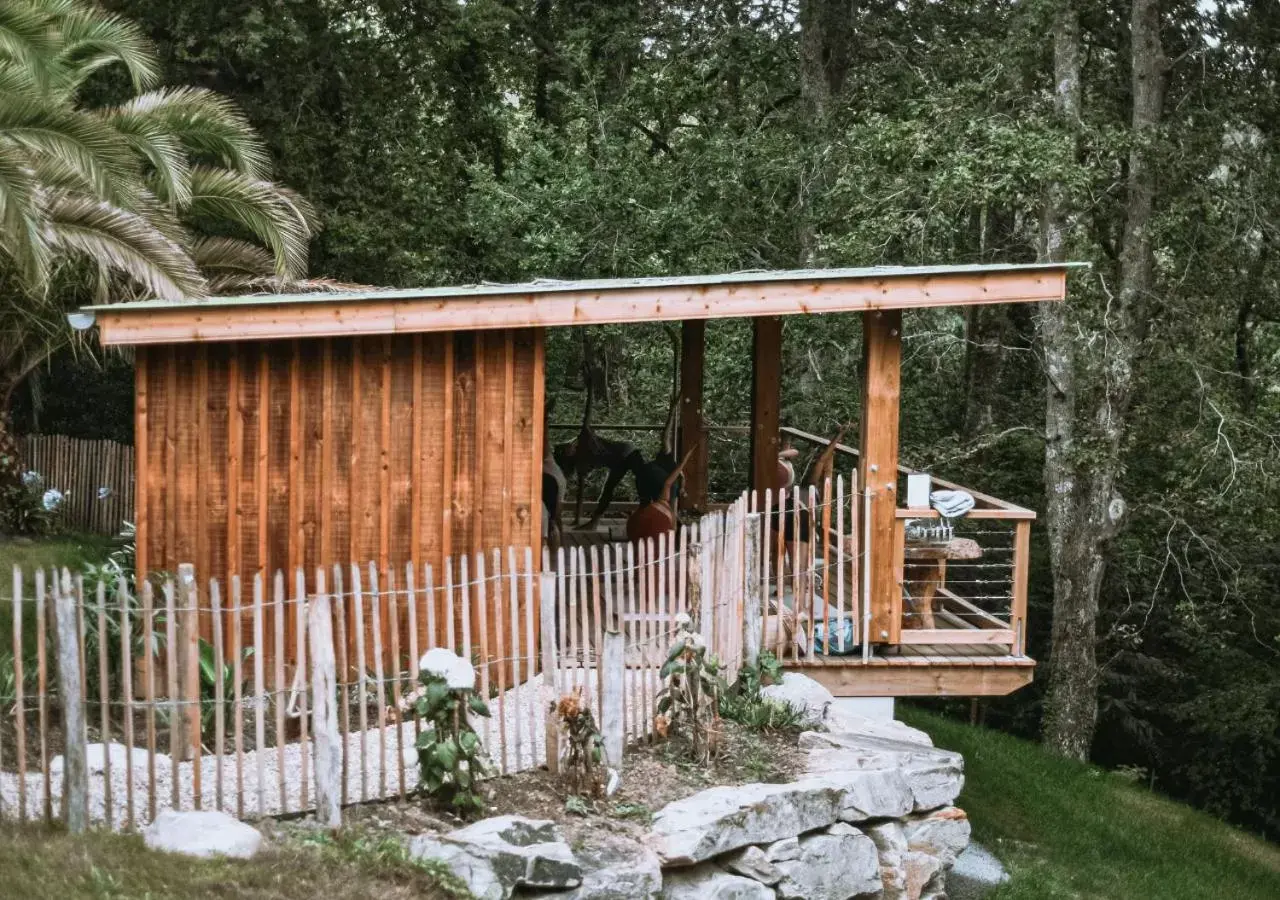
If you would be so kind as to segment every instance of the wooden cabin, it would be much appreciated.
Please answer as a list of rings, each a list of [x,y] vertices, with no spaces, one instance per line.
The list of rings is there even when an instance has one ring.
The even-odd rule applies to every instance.
[[[753,319],[751,489],[773,488],[780,440],[781,316],[862,313],[864,321],[861,433],[858,448],[841,446],[867,493],[868,641],[876,650],[857,659],[795,660],[843,696],[1004,694],[1029,682],[1035,663],[1024,655],[1028,531],[1034,513],[976,492],[975,518],[1006,519],[1013,527],[1012,613],[994,625],[972,610],[952,614],[978,620],[962,629],[903,629],[903,593],[922,568],[905,546],[904,520],[931,515],[902,508],[898,454],[902,311],[929,307],[1062,300],[1068,271],[1065,265],[994,265],[805,270],[671,278],[617,279],[112,304],[90,308],[104,345],[133,347],[136,354],[137,565],[142,574],[193,563],[202,577],[249,579],[259,573],[369,561],[383,566],[439,564],[448,556],[518,546],[540,559],[541,471],[544,435],[544,336],[546,328],[610,323],[683,322],[681,423],[686,440],[701,436],[704,321],[719,318]],[[707,442],[701,439],[686,479],[686,497],[693,508],[707,508]],[[791,438],[818,440],[794,429]]]

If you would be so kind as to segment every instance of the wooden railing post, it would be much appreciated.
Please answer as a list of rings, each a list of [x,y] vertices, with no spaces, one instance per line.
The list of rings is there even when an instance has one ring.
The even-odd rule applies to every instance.
[[[761,593],[760,544],[762,531],[760,513],[750,513],[745,518],[744,555],[742,564],[744,575],[743,608],[743,631],[744,665],[751,670],[758,666],[763,636],[762,626],[763,614]]]
[[[1020,520],[1015,523],[1013,565],[1013,594],[1010,623],[1014,635],[1013,656],[1025,656],[1025,638],[1030,560],[1030,538],[1031,522],[1027,520]]]
[[[344,749],[340,741],[336,697],[337,685],[334,641],[330,596],[324,591],[324,574],[322,569],[317,569],[316,593],[308,605],[308,629],[311,659],[311,675],[317,822],[329,829],[341,827],[342,759]]]
[[[88,824],[88,777],[85,738],[85,715],[80,648],[81,631],[78,624],[77,603],[83,603],[83,596],[73,596],[70,573],[63,568],[60,580],[56,572],[53,579],[56,644],[56,660],[59,692],[63,714],[65,744],[64,762],[63,810],[66,827],[72,833],[84,833]]]
[[[546,760],[549,772],[558,775],[560,758],[559,743],[559,725],[554,710],[554,705],[558,699],[558,667],[556,647],[556,582],[554,573],[544,571],[540,574],[539,587],[542,675],[541,695],[543,708],[546,712],[545,733]]]

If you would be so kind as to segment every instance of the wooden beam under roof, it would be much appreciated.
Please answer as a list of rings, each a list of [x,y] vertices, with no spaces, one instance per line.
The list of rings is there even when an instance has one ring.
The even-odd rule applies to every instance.
[[[148,302],[93,307],[103,345],[124,345],[343,336],[792,315],[1062,300],[1069,266],[1022,266],[812,271],[687,279],[662,279],[520,285],[293,296],[267,295],[174,303]]]

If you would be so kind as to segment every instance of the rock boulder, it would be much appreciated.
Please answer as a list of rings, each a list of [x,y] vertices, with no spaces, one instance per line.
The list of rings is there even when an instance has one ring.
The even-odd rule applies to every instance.
[[[468,885],[472,893],[482,900],[507,900],[517,887],[552,889],[577,888],[582,882],[582,870],[571,849],[560,837],[553,822],[514,816],[499,816],[480,821],[439,838],[424,835],[414,838],[409,845],[409,853],[413,858],[439,860]]]
[[[904,826],[909,849],[938,858],[946,866],[951,866],[970,841],[971,825],[964,811],[955,807],[946,807],[910,821]]]
[[[261,847],[263,839],[259,831],[225,813],[216,811],[189,811],[181,812],[169,810],[161,813],[143,832],[144,842],[150,849],[202,858],[221,856],[245,859],[253,857]]]
[[[799,841],[800,851],[797,859],[776,863],[783,876],[776,888],[778,897],[784,900],[846,900],[859,895],[879,892],[882,886],[877,848],[871,839],[857,829],[844,823],[837,823],[822,833],[801,837]]]
[[[683,870],[665,874],[661,897],[665,900],[776,900],[774,890],[755,880],[731,874],[712,864],[704,864]]]
[[[646,840],[665,866],[691,865],[754,844],[765,844],[830,826],[839,819],[844,792],[838,784],[819,778],[787,784],[753,784],[714,787],[668,805],[658,812]]]
[[[955,863],[946,876],[946,887],[948,896],[953,900],[980,900],[1000,885],[1009,880],[1009,875],[1000,860],[979,844],[972,843],[958,856]]]
[[[802,725],[812,728],[822,727],[826,722],[835,698],[832,693],[815,680],[800,673],[786,672],[779,683],[763,687],[760,692],[764,698],[789,706],[802,716]]]

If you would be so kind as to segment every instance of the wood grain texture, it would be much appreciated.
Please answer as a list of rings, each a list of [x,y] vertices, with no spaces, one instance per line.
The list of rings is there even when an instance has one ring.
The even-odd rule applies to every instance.
[[[284,304],[272,299],[259,304],[176,306],[155,305],[102,309],[95,313],[103,345],[266,339],[301,336],[314,337],[423,332],[464,331],[809,314],[1059,300],[1065,295],[1067,267],[1053,268],[924,274],[881,272],[854,279],[833,280],[819,274],[797,281],[574,290],[535,294],[514,285],[511,291],[452,298],[401,296],[394,299],[322,299]]]
[[[328,339],[211,345],[189,355],[170,347],[138,350],[136,428],[140,572],[175,571],[181,563],[195,563],[199,580],[284,572],[350,563],[441,568],[446,555],[512,546],[539,549],[543,335],[526,329],[521,332]],[[284,623],[287,661],[296,660],[298,627],[291,609]],[[420,644],[427,645],[427,622],[445,623],[443,605],[417,618]],[[505,617],[488,623],[488,647],[497,648],[497,630],[511,631]],[[265,611],[267,634],[275,634],[273,603]],[[398,622],[400,646],[408,646],[408,623]],[[240,636],[245,647],[253,641],[250,621]],[[205,615],[201,635],[211,640],[213,625]]]
[[[893,561],[897,497],[899,410],[901,370],[901,311],[884,311],[864,314],[863,323],[864,342],[862,416],[858,476],[868,495],[870,528],[866,535],[870,572],[871,642],[896,641],[900,625],[901,587],[895,577]]]
[[[778,318],[758,318],[753,320],[752,416],[751,427],[751,488],[758,491],[776,489],[778,463],[781,387],[782,321]]]

